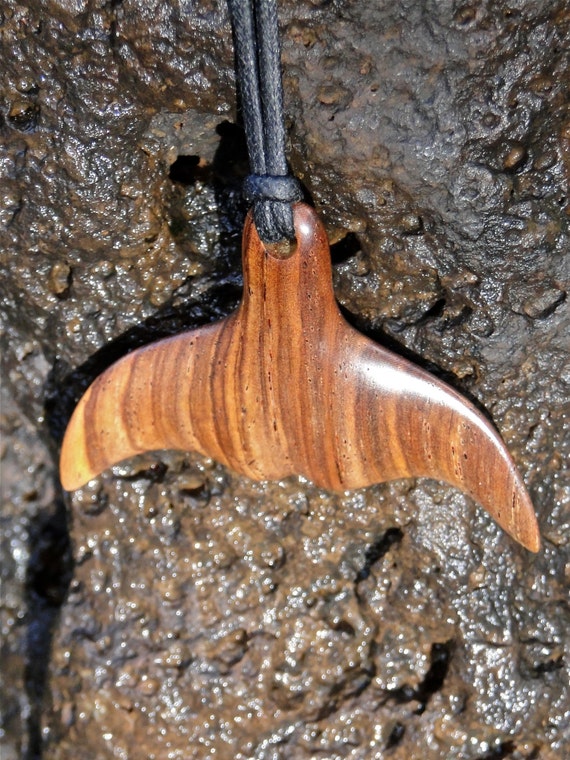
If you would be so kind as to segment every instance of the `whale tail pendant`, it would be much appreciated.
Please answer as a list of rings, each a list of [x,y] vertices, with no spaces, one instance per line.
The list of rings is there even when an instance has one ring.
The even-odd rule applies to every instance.
[[[278,479],[291,475],[303,475],[321,487],[339,492],[400,478],[426,477],[444,481],[471,495],[518,543],[535,552],[541,545],[534,509],[522,480],[501,438],[475,407],[443,382],[381,347],[352,328],[341,315],[333,294],[329,248],[324,229],[312,208],[299,202],[293,207],[297,245],[285,259],[260,241],[250,213],[245,227],[243,247],[244,289],[241,303],[235,312],[220,322],[156,342],[124,357],[101,375],[81,398],[66,431],[61,454],[61,477],[64,488],[75,490],[113,464],[142,452],[163,449],[191,450],[214,458],[239,473],[258,480]]]

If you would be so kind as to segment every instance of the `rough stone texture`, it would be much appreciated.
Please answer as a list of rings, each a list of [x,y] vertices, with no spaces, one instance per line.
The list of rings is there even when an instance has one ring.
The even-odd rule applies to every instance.
[[[0,485],[0,578],[2,585],[0,620],[2,671],[0,675],[1,713],[0,736],[0,757],[5,760],[37,756],[40,743],[39,728],[45,688],[50,646],[50,632],[63,600],[69,579],[69,536],[65,508],[62,500],[57,498],[53,460],[34,428],[17,407],[5,389],[0,388],[0,463],[2,474]]]
[[[240,179],[247,170],[242,137],[236,126],[231,37],[223,2],[57,0],[8,2],[1,9],[0,146],[4,428],[3,461],[3,624],[6,683],[1,752],[57,760],[101,758],[377,758],[558,760],[570,756],[569,626],[570,520],[569,448],[568,181],[570,154],[568,67],[570,11],[565,0],[282,2],[284,69],[292,166],[325,219],[333,242],[336,293],[350,318],[368,334],[422,362],[478,401],[498,424],[529,486],[540,520],[545,547],[536,558],[519,549],[466,497],[434,482],[399,482],[336,498],[295,479],[277,484],[252,484],[192,455],[166,454],[126,463],[66,500],[74,566],[70,578],[67,527],[53,466],[55,449],[74,398],[110,361],[138,344],[227,314],[239,298]]]

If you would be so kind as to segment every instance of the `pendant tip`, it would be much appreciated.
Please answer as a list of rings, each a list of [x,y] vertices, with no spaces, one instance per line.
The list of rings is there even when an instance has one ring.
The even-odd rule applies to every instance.
[[[536,554],[542,549],[542,543],[539,530],[535,520],[533,525],[527,526],[526,530],[520,535],[515,538],[528,550]]]
[[[69,441],[64,440],[59,465],[59,475],[61,483],[65,491],[73,491],[83,486],[98,475],[92,472],[90,468],[86,467],[82,458],[73,445],[73,441]]]
[[[540,532],[536,515],[532,501],[525,487],[517,472],[517,479],[519,487],[514,500],[514,525],[508,532],[526,549],[534,553],[538,553],[542,547]]]
[[[65,433],[61,449],[59,463],[59,475],[61,483],[65,491],[73,491],[83,486],[99,474],[95,472],[90,464],[87,453],[85,424],[84,419],[84,399],[82,399],[74,411]]]

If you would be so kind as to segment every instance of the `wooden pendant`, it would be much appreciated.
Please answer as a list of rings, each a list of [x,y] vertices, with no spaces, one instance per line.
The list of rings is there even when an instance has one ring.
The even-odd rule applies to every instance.
[[[532,551],[539,551],[540,539],[533,507],[524,485],[502,440],[476,408],[450,387],[354,330],[342,317],[333,294],[329,247],[324,229],[311,207],[296,203],[294,213],[297,245],[287,259],[260,241],[250,214],[245,225],[243,247],[244,289],[240,307],[225,320],[137,349],[109,368],[89,388],[77,406],[66,431],[61,454],[61,480],[66,490],[76,489],[112,465],[140,452],[162,449],[181,449],[207,454],[237,472],[257,480],[272,480],[300,474],[327,490],[342,491],[400,478],[429,477],[454,485],[478,501],[511,536]]]

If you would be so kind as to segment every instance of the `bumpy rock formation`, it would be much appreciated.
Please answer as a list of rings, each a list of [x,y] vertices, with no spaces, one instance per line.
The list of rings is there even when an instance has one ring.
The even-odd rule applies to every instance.
[[[129,462],[67,498],[60,492],[55,472],[57,445],[74,401],[101,369],[136,345],[227,315],[240,296],[239,236],[245,210],[238,189],[248,167],[236,109],[231,36],[224,2],[8,1],[0,12],[2,60],[0,103],[0,222],[3,385],[3,604],[5,722],[0,747],[7,757],[83,758],[312,758],[560,758],[570,755],[568,674],[569,440],[564,421],[570,389],[568,286],[568,172],[570,156],[568,89],[569,9],[565,0],[486,0],[482,2],[281,2],[284,74],[291,163],[326,223],[333,246],[336,294],[349,317],[362,331],[439,373],[486,409],[505,438],[533,496],[545,544],[537,557],[517,547],[466,497],[433,481],[400,482],[334,497],[298,479],[259,486],[191,454],[163,453]]]

